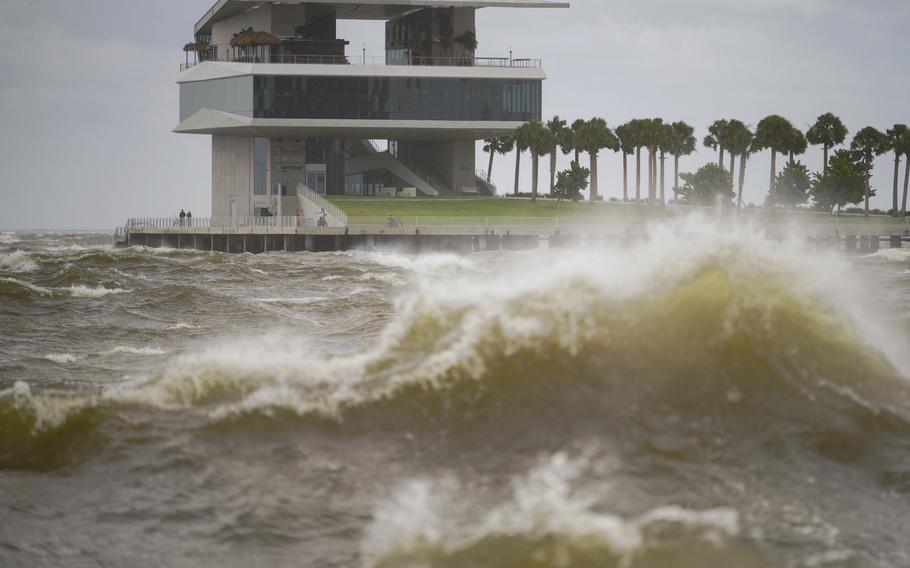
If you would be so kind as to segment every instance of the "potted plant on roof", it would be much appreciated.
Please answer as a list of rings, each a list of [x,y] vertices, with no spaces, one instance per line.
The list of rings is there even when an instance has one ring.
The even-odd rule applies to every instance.
[[[474,54],[478,46],[478,41],[474,32],[470,30],[467,30],[454,39],[454,42],[462,46],[466,52],[465,59],[465,65],[473,65]]]
[[[261,31],[254,31],[251,27],[234,34],[230,42],[232,49],[240,50],[240,58],[234,60],[244,60],[251,63],[266,62],[270,61],[270,47],[282,44],[281,40],[270,33]]]

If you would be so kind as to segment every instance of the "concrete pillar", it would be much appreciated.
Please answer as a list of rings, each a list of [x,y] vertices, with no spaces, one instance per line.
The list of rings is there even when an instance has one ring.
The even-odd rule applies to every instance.
[[[898,235],[890,235],[890,248],[894,249],[894,247],[898,249],[902,247],[902,237]]]
[[[873,252],[877,252],[880,248],[880,236],[877,235],[869,236],[870,240],[870,250]]]
[[[375,250],[375,236],[373,235],[368,235],[366,244],[368,250]]]
[[[847,235],[844,240],[845,242],[845,250],[849,252],[855,252],[857,249],[857,239],[855,235]]]
[[[304,247],[307,252],[315,252],[316,248],[314,235],[306,235],[304,238]]]
[[[860,247],[860,251],[864,252],[868,252],[870,249],[870,237],[866,235],[861,235],[859,239]]]

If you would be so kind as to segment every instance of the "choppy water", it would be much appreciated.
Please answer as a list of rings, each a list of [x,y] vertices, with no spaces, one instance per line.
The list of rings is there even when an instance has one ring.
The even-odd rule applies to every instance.
[[[910,566],[910,249],[849,258],[804,250],[798,241],[769,241],[757,231],[685,223],[655,230],[652,240],[629,249],[413,256],[385,253],[229,255],[135,248],[116,250],[84,246],[93,235],[0,233],[0,566],[417,566],[830,567]]]

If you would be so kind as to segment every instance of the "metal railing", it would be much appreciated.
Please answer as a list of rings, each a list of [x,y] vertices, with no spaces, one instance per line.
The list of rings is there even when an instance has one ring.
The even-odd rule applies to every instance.
[[[485,228],[493,230],[506,229],[510,227],[539,228],[543,230],[550,230],[575,227],[589,227],[614,223],[625,219],[613,217],[477,217],[426,216],[348,216],[348,227],[367,226],[371,227],[408,228],[434,227],[441,228],[445,227],[458,228]]]
[[[292,216],[276,217],[252,216],[254,217],[194,217],[190,219],[183,219],[172,217],[145,217],[128,219],[123,228],[118,228],[115,233],[125,237],[126,233],[132,229],[205,229],[215,228],[219,229],[232,228],[263,228],[292,229],[296,227],[303,228],[317,228],[316,219]]]
[[[342,225],[347,225],[347,214],[342,210],[323,196],[309,188],[303,184],[298,184],[297,189],[298,197],[309,201],[317,207],[324,209],[328,215],[333,217]]]
[[[347,65],[372,66],[423,66],[468,67],[525,68],[542,68],[542,59],[517,59],[505,57],[419,57],[332,55],[300,55],[278,54],[246,55],[230,55],[226,58],[217,60],[221,62],[230,62],[264,64]],[[184,71],[203,62],[180,63],[180,70]]]

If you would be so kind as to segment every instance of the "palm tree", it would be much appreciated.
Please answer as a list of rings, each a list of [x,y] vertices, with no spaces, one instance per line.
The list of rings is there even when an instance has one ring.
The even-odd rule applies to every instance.
[[[750,129],[743,122],[734,119],[729,121],[726,133],[726,146],[731,158],[731,163],[730,170],[731,180],[735,180],[735,157],[739,155],[741,164],[738,190],[737,208],[741,208],[743,203],[742,198],[742,194],[744,182],[744,173],[746,160],[751,150],[754,136]]]
[[[640,124],[640,133],[641,137],[639,141],[648,151],[648,200],[649,204],[653,204],[656,200],[656,168],[657,148],[660,141],[661,130],[663,123],[662,119],[643,119]]]
[[[719,150],[719,157],[718,164],[724,168],[724,157],[726,137],[725,132],[728,124],[728,120],[718,120],[708,127],[709,134],[704,138],[703,142],[704,146],[712,149]]]
[[[677,198],[679,190],[679,160],[682,155],[691,155],[696,150],[697,141],[694,135],[694,129],[685,122],[680,121],[672,124],[675,134],[673,138],[674,143],[670,152],[674,157],[674,184],[673,188],[674,194],[674,198]]]
[[[521,127],[526,129],[528,145],[532,158],[532,191],[531,200],[535,202],[538,194],[539,166],[539,160],[540,156],[547,155],[554,151],[556,144],[556,140],[550,131],[544,124],[538,121],[532,121]]]
[[[554,194],[555,186],[556,166],[557,150],[561,143],[564,136],[563,131],[567,130],[567,122],[561,119],[557,116],[555,116],[545,124],[556,142],[550,154],[550,194]]]
[[[794,157],[797,155],[801,155],[805,153],[808,146],[807,139],[799,129],[793,128],[785,150],[789,155],[789,163],[795,162]]]
[[[583,119],[576,119],[571,125],[570,129],[573,134],[573,139],[577,138],[578,134],[581,130],[588,123]],[[575,144],[572,149],[574,152],[574,161],[579,163],[580,157],[580,150]],[[566,152],[565,148],[563,151]]]
[[[590,158],[591,185],[590,198],[592,202],[597,200],[598,194],[598,178],[597,159],[600,150],[605,149],[616,151],[620,150],[620,142],[609,127],[604,119],[595,116],[578,132],[578,148],[588,153]]]
[[[904,135],[908,130],[907,126],[903,124],[895,124],[893,128],[887,130],[887,136],[889,139],[889,145],[894,152],[895,158],[893,181],[893,204],[892,215],[899,216],[898,203],[898,193],[899,171],[901,156],[904,151],[901,142]]]
[[[515,145],[513,138],[509,136],[502,137],[486,139],[484,141],[483,151],[490,154],[486,179],[488,183],[490,183],[493,164],[493,160],[496,153],[503,155],[511,151]]]
[[[839,117],[830,112],[820,115],[815,123],[806,133],[807,140],[811,145],[823,145],[823,163],[822,174],[827,168],[829,150],[833,147],[843,143],[848,133],[847,129]]]
[[[776,177],[776,157],[777,153],[786,149],[792,145],[794,127],[788,120],[778,115],[769,115],[760,121],[756,128],[753,145],[755,151],[771,149],[771,166],[769,192],[773,190]]]
[[[528,128],[529,128],[529,123],[525,123],[516,130],[512,137],[516,154],[515,176],[514,185],[514,194],[519,195],[519,188],[520,166],[521,156],[523,152],[529,149],[530,140]]]
[[[866,216],[869,216],[869,203],[871,192],[870,180],[875,157],[884,153],[890,150],[890,142],[887,136],[873,127],[868,126],[856,133],[851,143],[851,149],[860,152],[863,158],[866,182],[866,186],[864,207]]]
[[[665,192],[665,166],[666,154],[672,154],[673,150],[678,146],[677,132],[672,124],[662,124],[661,126],[658,143],[660,167],[660,189],[659,200],[661,205],[666,205]]]
[[[620,144],[620,150],[622,154],[623,164],[623,201],[628,202],[628,156],[635,153],[633,134],[629,122],[617,127],[615,132]]]
[[[634,147],[636,159],[636,203],[640,203],[641,199],[641,149],[646,146],[645,133],[647,119],[632,119],[627,125],[627,135],[630,140],[630,144]]]
[[[908,193],[908,186],[910,186],[910,131],[903,134],[898,142],[898,144],[903,151],[905,158],[905,172],[901,211],[901,215],[906,216]]]

